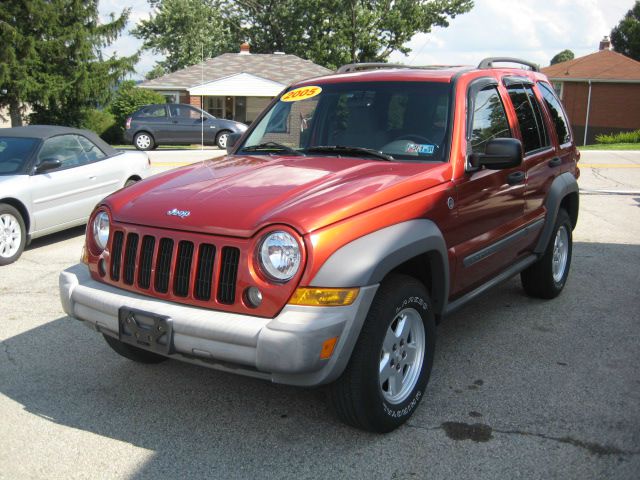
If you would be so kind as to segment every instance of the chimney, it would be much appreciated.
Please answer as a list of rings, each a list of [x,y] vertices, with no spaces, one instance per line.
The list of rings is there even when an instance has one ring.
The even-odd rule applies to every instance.
[[[610,50],[611,48],[611,42],[608,36],[604,36],[602,40],[600,41],[599,48],[600,51],[605,50]]]
[[[250,45],[246,42],[245,42],[240,45],[240,54],[243,55],[249,55],[250,53]]]

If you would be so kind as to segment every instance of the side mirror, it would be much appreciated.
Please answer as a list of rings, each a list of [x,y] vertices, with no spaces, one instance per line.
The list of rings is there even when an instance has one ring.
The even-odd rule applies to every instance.
[[[489,169],[496,170],[511,168],[516,167],[522,163],[523,153],[522,144],[520,140],[512,138],[495,138],[487,142],[484,153],[474,153],[470,155],[469,160],[470,165],[475,168],[479,168],[483,166]]]
[[[47,157],[40,161],[40,162],[35,169],[35,173],[41,173],[52,170],[56,169],[62,166],[62,162],[58,158],[54,157]]]
[[[238,133],[229,133],[227,137],[227,142],[226,146],[227,154],[229,154],[232,152],[233,148],[237,142],[240,138],[242,134]]]

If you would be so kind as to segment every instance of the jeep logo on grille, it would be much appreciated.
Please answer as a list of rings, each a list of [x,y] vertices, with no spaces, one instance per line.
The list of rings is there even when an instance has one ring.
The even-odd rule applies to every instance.
[[[171,216],[177,216],[181,218],[184,218],[190,215],[191,212],[187,210],[179,210],[175,208],[166,212],[166,215]]]

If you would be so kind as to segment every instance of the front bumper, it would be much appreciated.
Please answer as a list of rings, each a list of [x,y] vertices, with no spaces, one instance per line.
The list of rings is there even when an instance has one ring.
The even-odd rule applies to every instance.
[[[268,379],[277,383],[306,386],[325,384],[335,380],[343,371],[347,364],[378,285],[362,287],[357,299],[352,305],[344,307],[312,307],[288,305],[273,319],[248,316],[181,305],[125,291],[93,280],[86,266],[78,264],[62,272],[59,279],[62,306],[66,313],[102,333],[118,338],[118,313],[121,306],[170,318],[173,326],[172,351],[168,357],[222,370]],[[327,360],[320,359],[322,343],[331,337],[339,337],[332,356]]]

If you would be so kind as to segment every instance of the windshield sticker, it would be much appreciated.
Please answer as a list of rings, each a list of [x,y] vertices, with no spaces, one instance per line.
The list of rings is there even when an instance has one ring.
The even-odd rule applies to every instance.
[[[415,144],[409,143],[406,148],[406,153],[414,153],[432,155],[435,149],[435,145],[429,144]]]
[[[280,100],[284,102],[293,102],[308,99],[313,97],[321,93],[322,88],[318,86],[306,86],[308,87],[303,87],[292,90],[283,95]]]

